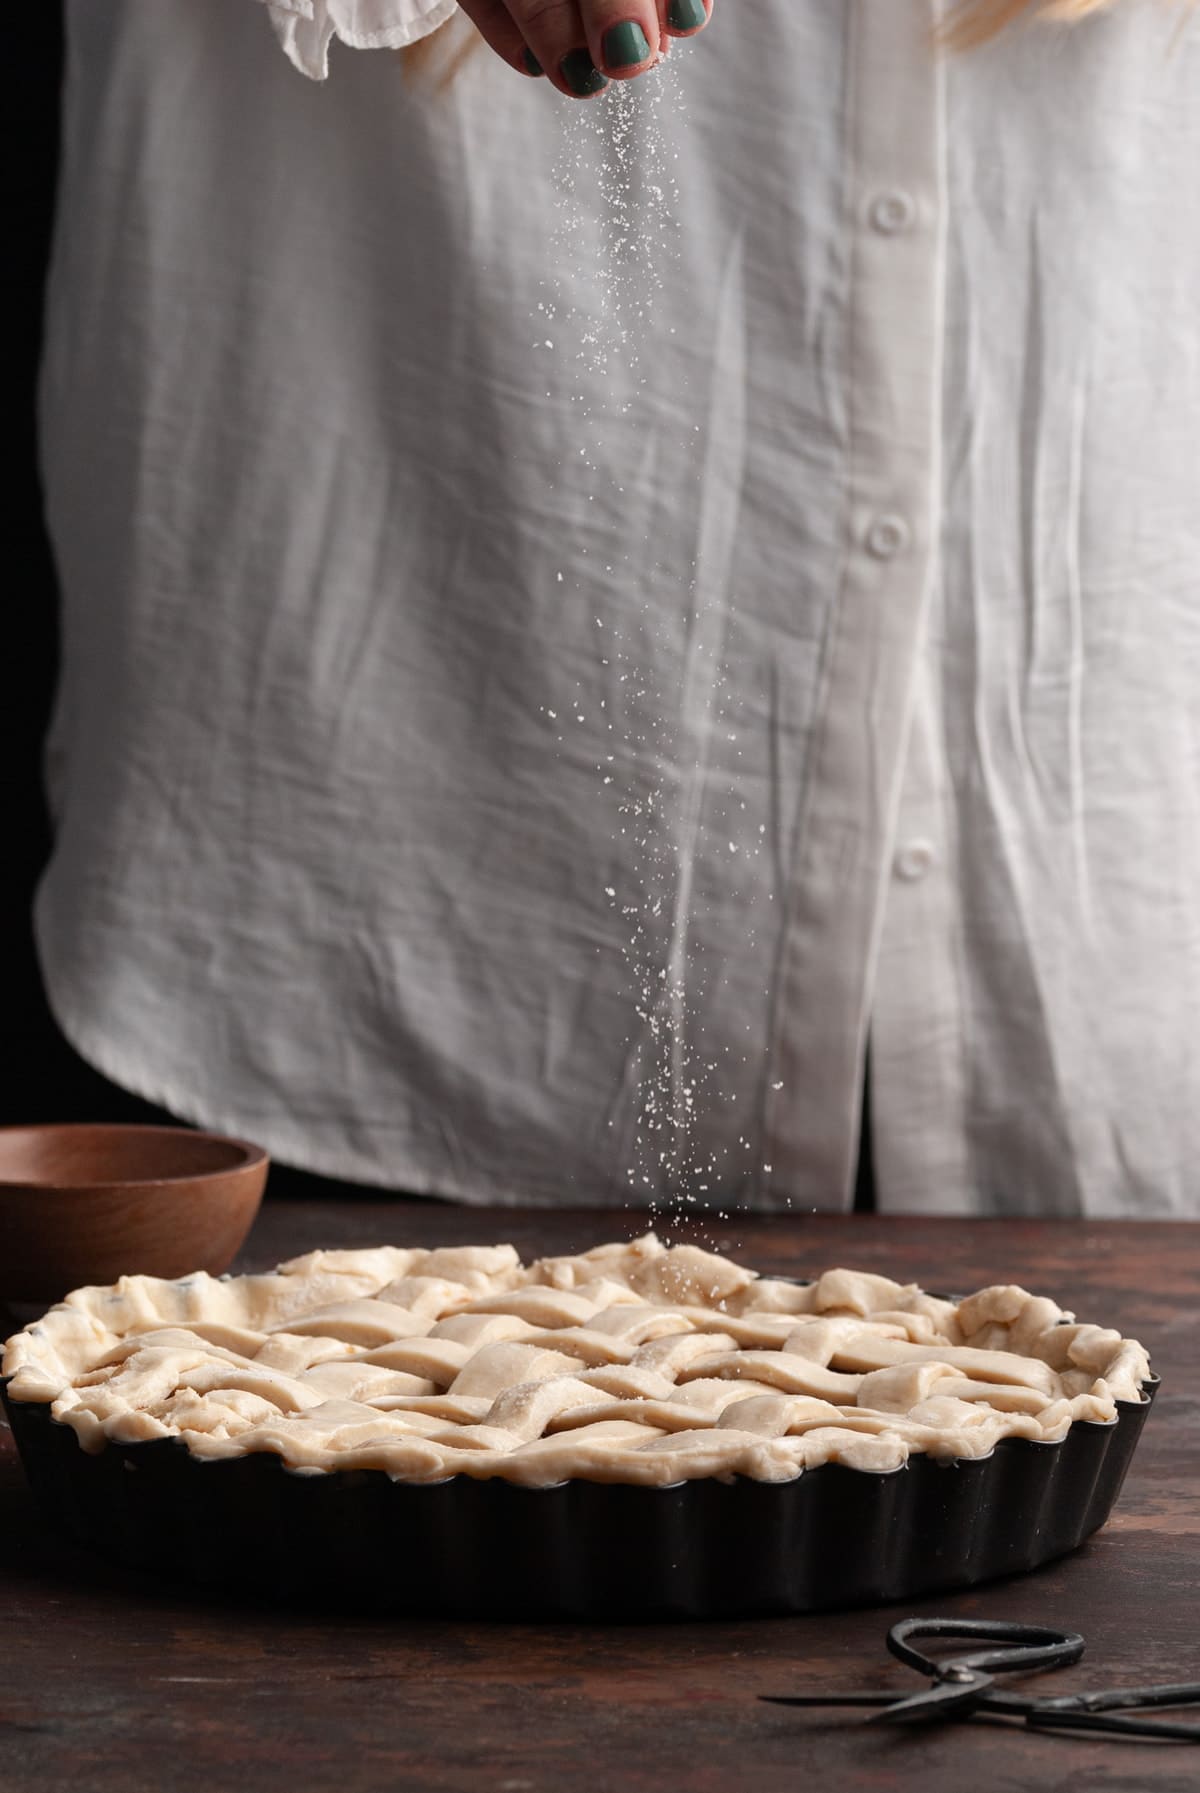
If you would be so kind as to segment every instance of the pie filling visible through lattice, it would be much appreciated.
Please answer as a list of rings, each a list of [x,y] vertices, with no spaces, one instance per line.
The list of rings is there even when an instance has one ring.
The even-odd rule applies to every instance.
[[[954,1302],[878,1275],[835,1268],[808,1285],[767,1278],[692,1245],[666,1247],[654,1235],[523,1265],[512,1246],[320,1251],[286,1262],[273,1273],[215,1280],[203,1273],[172,1282],[140,1276],[77,1291],[7,1343],[3,1365],[11,1399],[47,1403],[87,1450],[174,1436],[201,1460],[271,1451],[300,1474],[366,1468],[424,1484],[462,1475],[547,1487],[571,1478],[659,1486],[705,1477],[787,1481],[829,1460],[869,1472],[896,1469],[915,1451],[945,1459],[985,1457],[1003,1437],[1059,1440],[1074,1421],[1113,1422],[1118,1400],[1138,1401],[1150,1370],[1145,1349],[1108,1328],[1076,1323],[1049,1299],[999,1285]]]

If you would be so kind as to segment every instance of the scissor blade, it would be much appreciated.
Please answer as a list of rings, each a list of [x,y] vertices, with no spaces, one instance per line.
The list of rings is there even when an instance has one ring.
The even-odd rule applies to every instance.
[[[889,1704],[895,1697],[890,1693],[856,1693],[848,1694],[794,1696],[777,1696],[759,1695],[759,1699],[764,1702],[796,1707],[847,1706],[858,1706],[875,1707]]]
[[[894,1702],[871,1717],[870,1723],[899,1723],[906,1724],[934,1722],[961,1716],[967,1716],[981,1705],[989,1679],[982,1676],[969,1682],[942,1682],[916,1695]]]

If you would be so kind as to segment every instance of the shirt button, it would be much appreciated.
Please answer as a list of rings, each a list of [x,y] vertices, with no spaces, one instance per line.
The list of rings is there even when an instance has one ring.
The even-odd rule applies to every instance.
[[[890,514],[877,516],[870,524],[865,534],[865,544],[869,553],[876,558],[882,560],[891,559],[907,546],[909,539],[908,526],[902,517]]]
[[[935,849],[929,841],[924,839],[914,839],[900,848],[895,855],[894,870],[897,877],[908,882],[917,882],[924,878],[933,867],[936,861]]]
[[[915,205],[911,196],[903,191],[898,190],[881,193],[874,198],[868,211],[872,227],[878,232],[885,235],[894,235],[902,233],[909,229],[915,217]]]

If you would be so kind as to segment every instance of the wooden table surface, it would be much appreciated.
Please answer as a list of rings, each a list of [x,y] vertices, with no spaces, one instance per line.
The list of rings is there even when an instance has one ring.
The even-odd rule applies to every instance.
[[[237,1788],[298,1793],[481,1789],[502,1793],[666,1788],[707,1793],[794,1789],[817,1778],[824,1789],[1079,1789],[1081,1793],[1195,1788],[1200,1768],[1194,1745],[1068,1738],[982,1721],[928,1730],[864,1729],[858,1715],[797,1712],[758,1703],[758,1693],[921,1684],[884,1654],[883,1634],[902,1609],[744,1622],[594,1628],[336,1619],[243,1606],[158,1586],[93,1561],[42,1529],[6,1432],[0,1432],[0,1785],[12,1793],[69,1787],[91,1793],[186,1793]],[[1053,1689],[1200,1678],[1200,1631],[1195,1603],[1200,1548],[1200,1225],[806,1217],[742,1218],[691,1235],[766,1270],[808,1275],[840,1262],[961,1291],[999,1280],[1022,1282],[1146,1342],[1164,1382],[1112,1522],[1077,1553],[1032,1575],[903,1609],[1061,1624],[1086,1634],[1085,1662],[1053,1677]],[[257,1269],[314,1246],[512,1241],[525,1255],[572,1250],[631,1233],[630,1214],[469,1211],[420,1202],[359,1199],[341,1203],[270,1199],[237,1266]]]

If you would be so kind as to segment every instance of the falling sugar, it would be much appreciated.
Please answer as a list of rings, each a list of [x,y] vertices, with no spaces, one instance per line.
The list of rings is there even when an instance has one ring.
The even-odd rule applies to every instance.
[[[626,527],[638,494],[626,494],[623,443],[636,442],[651,409],[642,357],[659,352],[665,271],[675,256],[679,198],[673,130],[683,115],[679,86],[669,63],[632,83],[616,83],[602,102],[562,108],[563,136],[554,174],[556,201],[553,269],[536,310],[557,328],[542,346],[557,349],[576,437],[560,462],[564,483],[597,507],[596,528],[574,545],[578,559],[563,600],[596,592],[603,577],[604,615],[593,614],[594,627],[607,637],[596,660],[604,678],[577,684],[562,700],[597,751],[598,796],[609,805],[617,880],[604,886],[604,897],[628,929],[619,942],[632,1009],[624,1082],[634,1095],[612,1126],[633,1199],[672,1226],[692,1213],[704,1218],[710,1193],[753,1176],[751,1143],[742,1135],[734,1146],[703,1144],[722,1099],[722,1069],[728,1074],[728,1044],[718,1054],[706,1044],[706,1002],[711,976],[695,937],[704,899],[695,889],[690,845],[702,797],[713,795],[708,743],[683,727],[687,654],[680,652],[681,608],[691,616],[695,652],[709,659],[707,733],[736,745],[737,731],[720,724],[726,684],[715,630],[705,635],[696,565],[659,564],[649,522],[633,533]],[[678,439],[664,445],[698,489],[703,449],[702,425],[687,419],[689,393],[677,390]],[[748,839],[728,838],[728,851],[752,872],[766,833],[762,823]],[[580,243],[583,194],[599,196],[599,245]],[[580,701],[584,690],[604,690],[598,724]],[[728,827],[747,806],[732,799],[715,821]],[[572,299],[586,290],[584,260],[599,289],[596,300]],[[585,565],[601,539],[606,546],[599,565]]]

